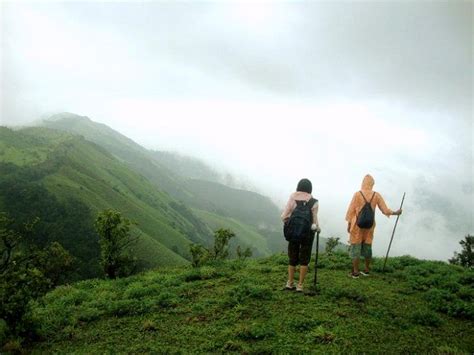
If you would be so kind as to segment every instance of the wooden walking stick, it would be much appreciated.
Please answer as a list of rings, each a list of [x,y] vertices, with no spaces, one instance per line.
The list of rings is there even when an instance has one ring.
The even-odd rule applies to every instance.
[[[389,253],[391,247],[395,232],[398,222],[400,215],[398,215],[394,226],[389,245],[386,255],[382,271],[385,272],[385,268],[387,261]],[[400,208],[401,210],[403,205],[406,192],[405,194],[404,192],[401,203]]]

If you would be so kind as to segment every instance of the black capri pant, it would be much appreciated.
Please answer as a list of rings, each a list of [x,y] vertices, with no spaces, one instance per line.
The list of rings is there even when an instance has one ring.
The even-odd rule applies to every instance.
[[[297,242],[289,242],[288,246],[289,266],[295,266],[299,264],[303,266],[307,266],[310,263],[312,247],[314,239],[314,233],[310,233],[308,236],[304,237],[301,241]]]

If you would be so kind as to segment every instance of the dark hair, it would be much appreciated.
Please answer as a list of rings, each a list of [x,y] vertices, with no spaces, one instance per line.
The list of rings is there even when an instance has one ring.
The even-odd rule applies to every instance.
[[[312,185],[311,181],[305,178],[300,180],[297,186],[297,190],[296,191],[311,193],[312,193]]]

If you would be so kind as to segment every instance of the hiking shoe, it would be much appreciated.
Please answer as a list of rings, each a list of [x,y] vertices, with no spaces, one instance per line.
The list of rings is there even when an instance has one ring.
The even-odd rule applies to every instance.
[[[296,292],[303,292],[303,286],[298,284],[298,286],[296,288]]]
[[[360,273],[361,275],[366,277],[370,276],[370,272],[368,271],[360,271]]]
[[[348,276],[354,279],[358,279],[360,274],[358,273],[350,272]]]
[[[293,283],[290,283],[288,280],[285,287],[285,290],[295,290],[296,288],[293,281]]]

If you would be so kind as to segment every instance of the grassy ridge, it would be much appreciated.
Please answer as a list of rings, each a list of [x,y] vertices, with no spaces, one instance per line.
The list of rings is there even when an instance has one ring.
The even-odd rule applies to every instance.
[[[2,144],[8,145],[10,151],[15,151],[17,155],[7,154],[0,155],[0,162],[10,162],[20,166],[22,161],[31,161],[28,167],[33,172],[31,176],[43,184],[60,200],[77,199],[85,203],[94,213],[101,209],[108,208],[118,209],[127,217],[138,223],[137,231],[141,233],[140,244],[137,248],[148,265],[153,266],[179,264],[187,263],[183,256],[187,255],[190,241],[201,241],[208,237],[195,232],[198,228],[169,205],[174,201],[169,195],[158,190],[143,177],[129,169],[104,149],[82,138],[44,128],[31,128],[17,131],[2,129]],[[35,165],[31,163],[36,147],[46,150],[46,158],[37,160]]]
[[[175,199],[181,201],[195,209],[203,210],[222,217],[231,217],[250,228],[255,229],[259,240],[266,240],[265,244],[258,242],[254,247],[259,255],[267,255],[269,250],[276,252],[281,250],[281,243],[275,242],[272,233],[281,224],[278,218],[279,210],[268,198],[252,192],[234,189],[216,182],[218,176],[206,164],[196,159],[182,156],[172,153],[149,151],[125,136],[105,125],[93,121],[88,118],[68,113],[63,113],[54,116],[43,122],[43,126],[83,136],[88,140],[95,143],[124,163],[129,169],[142,175],[156,188],[161,191],[165,191]],[[195,178],[205,179],[210,181],[199,180]],[[198,233],[202,235],[208,233]]]
[[[438,262],[421,261],[408,257],[392,258],[387,273],[380,274],[381,260],[375,259],[374,273],[371,277],[354,280],[347,277],[351,262],[345,254],[329,256],[322,254],[320,266],[320,293],[315,297],[280,290],[286,280],[286,256],[278,255],[258,260],[225,262],[196,269],[186,268],[169,268],[115,281],[88,280],[71,286],[59,287],[34,306],[34,316],[40,326],[43,341],[33,346],[30,350],[44,352],[78,353],[117,352],[219,352],[230,351],[252,353],[288,352],[295,353],[472,353],[474,349],[473,307],[474,293],[474,272]]]

